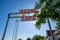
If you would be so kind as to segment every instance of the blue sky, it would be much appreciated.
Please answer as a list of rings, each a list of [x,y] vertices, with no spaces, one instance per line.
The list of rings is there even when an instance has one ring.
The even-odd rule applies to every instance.
[[[7,17],[9,13],[16,13],[20,11],[18,10],[25,9],[30,9],[34,8],[36,2],[38,2],[38,0],[0,0],[0,40],[1,40],[4,28],[5,28]],[[39,35],[46,36],[46,30],[50,29],[48,28],[48,24],[47,23],[43,25],[42,26],[40,30],[38,30],[36,29],[34,24],[35,24],[36,21],[28,21],[24,22],[26,21],[22,22],[20,21],[20,17],[19,20],[19,24],[18,35],[17,39],[22,38],[24,40],[28,37],[32,37],[31,38],[35,35]],[[8,28],[6,33],[5,40],[12,40],[13,31],[15,24],[16,19],[10,19],[9,21]],[[55,22],[51,22],[51,26],[53,26],[52,29],[55,29],[54,25],[55,27]]]

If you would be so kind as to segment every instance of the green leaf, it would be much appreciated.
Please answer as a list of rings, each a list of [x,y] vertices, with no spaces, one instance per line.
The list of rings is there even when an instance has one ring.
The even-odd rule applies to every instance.
[[[59,29],[60,24],[59,26],[60,23],[58,22],[60,19],[60,0],[51,0],[53,1],[49,0],[51,1],[43,0],[39,0],[39,1],[36,5],[36,9],[41,9],[40,13],[39,15],[37,11],[37,14],[34,14],[37,16],[36,27],[36,28],[40,29],[42,24],[45,24],[46,22],[46,18],[50,18],[52,20],[57,22],[57,24],[56,24]],[[45,1],[46,4],[44,4]]]

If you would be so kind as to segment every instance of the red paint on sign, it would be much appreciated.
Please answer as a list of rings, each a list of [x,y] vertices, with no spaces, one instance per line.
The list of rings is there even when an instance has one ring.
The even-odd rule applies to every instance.
[[[23,16],[21,20],[22,21],[29,21],[36,20],[36,16]]]
[[[20,10],[20,14],[31,13],[36,13],[36,9],[23,9],[25,10]]]

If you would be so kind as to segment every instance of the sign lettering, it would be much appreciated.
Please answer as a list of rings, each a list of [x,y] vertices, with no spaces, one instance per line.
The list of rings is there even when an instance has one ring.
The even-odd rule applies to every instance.
[[[36,9],[23,9],[25,10],[20,10],[20,14],[31,13],[36,13]]]
[[[36,17],[34,16],[23,16],[21,20],[22,21],[29,21],[36,20]]]

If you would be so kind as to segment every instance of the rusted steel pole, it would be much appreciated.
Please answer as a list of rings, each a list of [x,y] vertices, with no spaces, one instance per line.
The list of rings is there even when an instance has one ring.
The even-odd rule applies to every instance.
[[[2,40],[4,40],[6,33],[8,25],[10,14],[8,14],[8,17],[5,28],[3,33]]]

